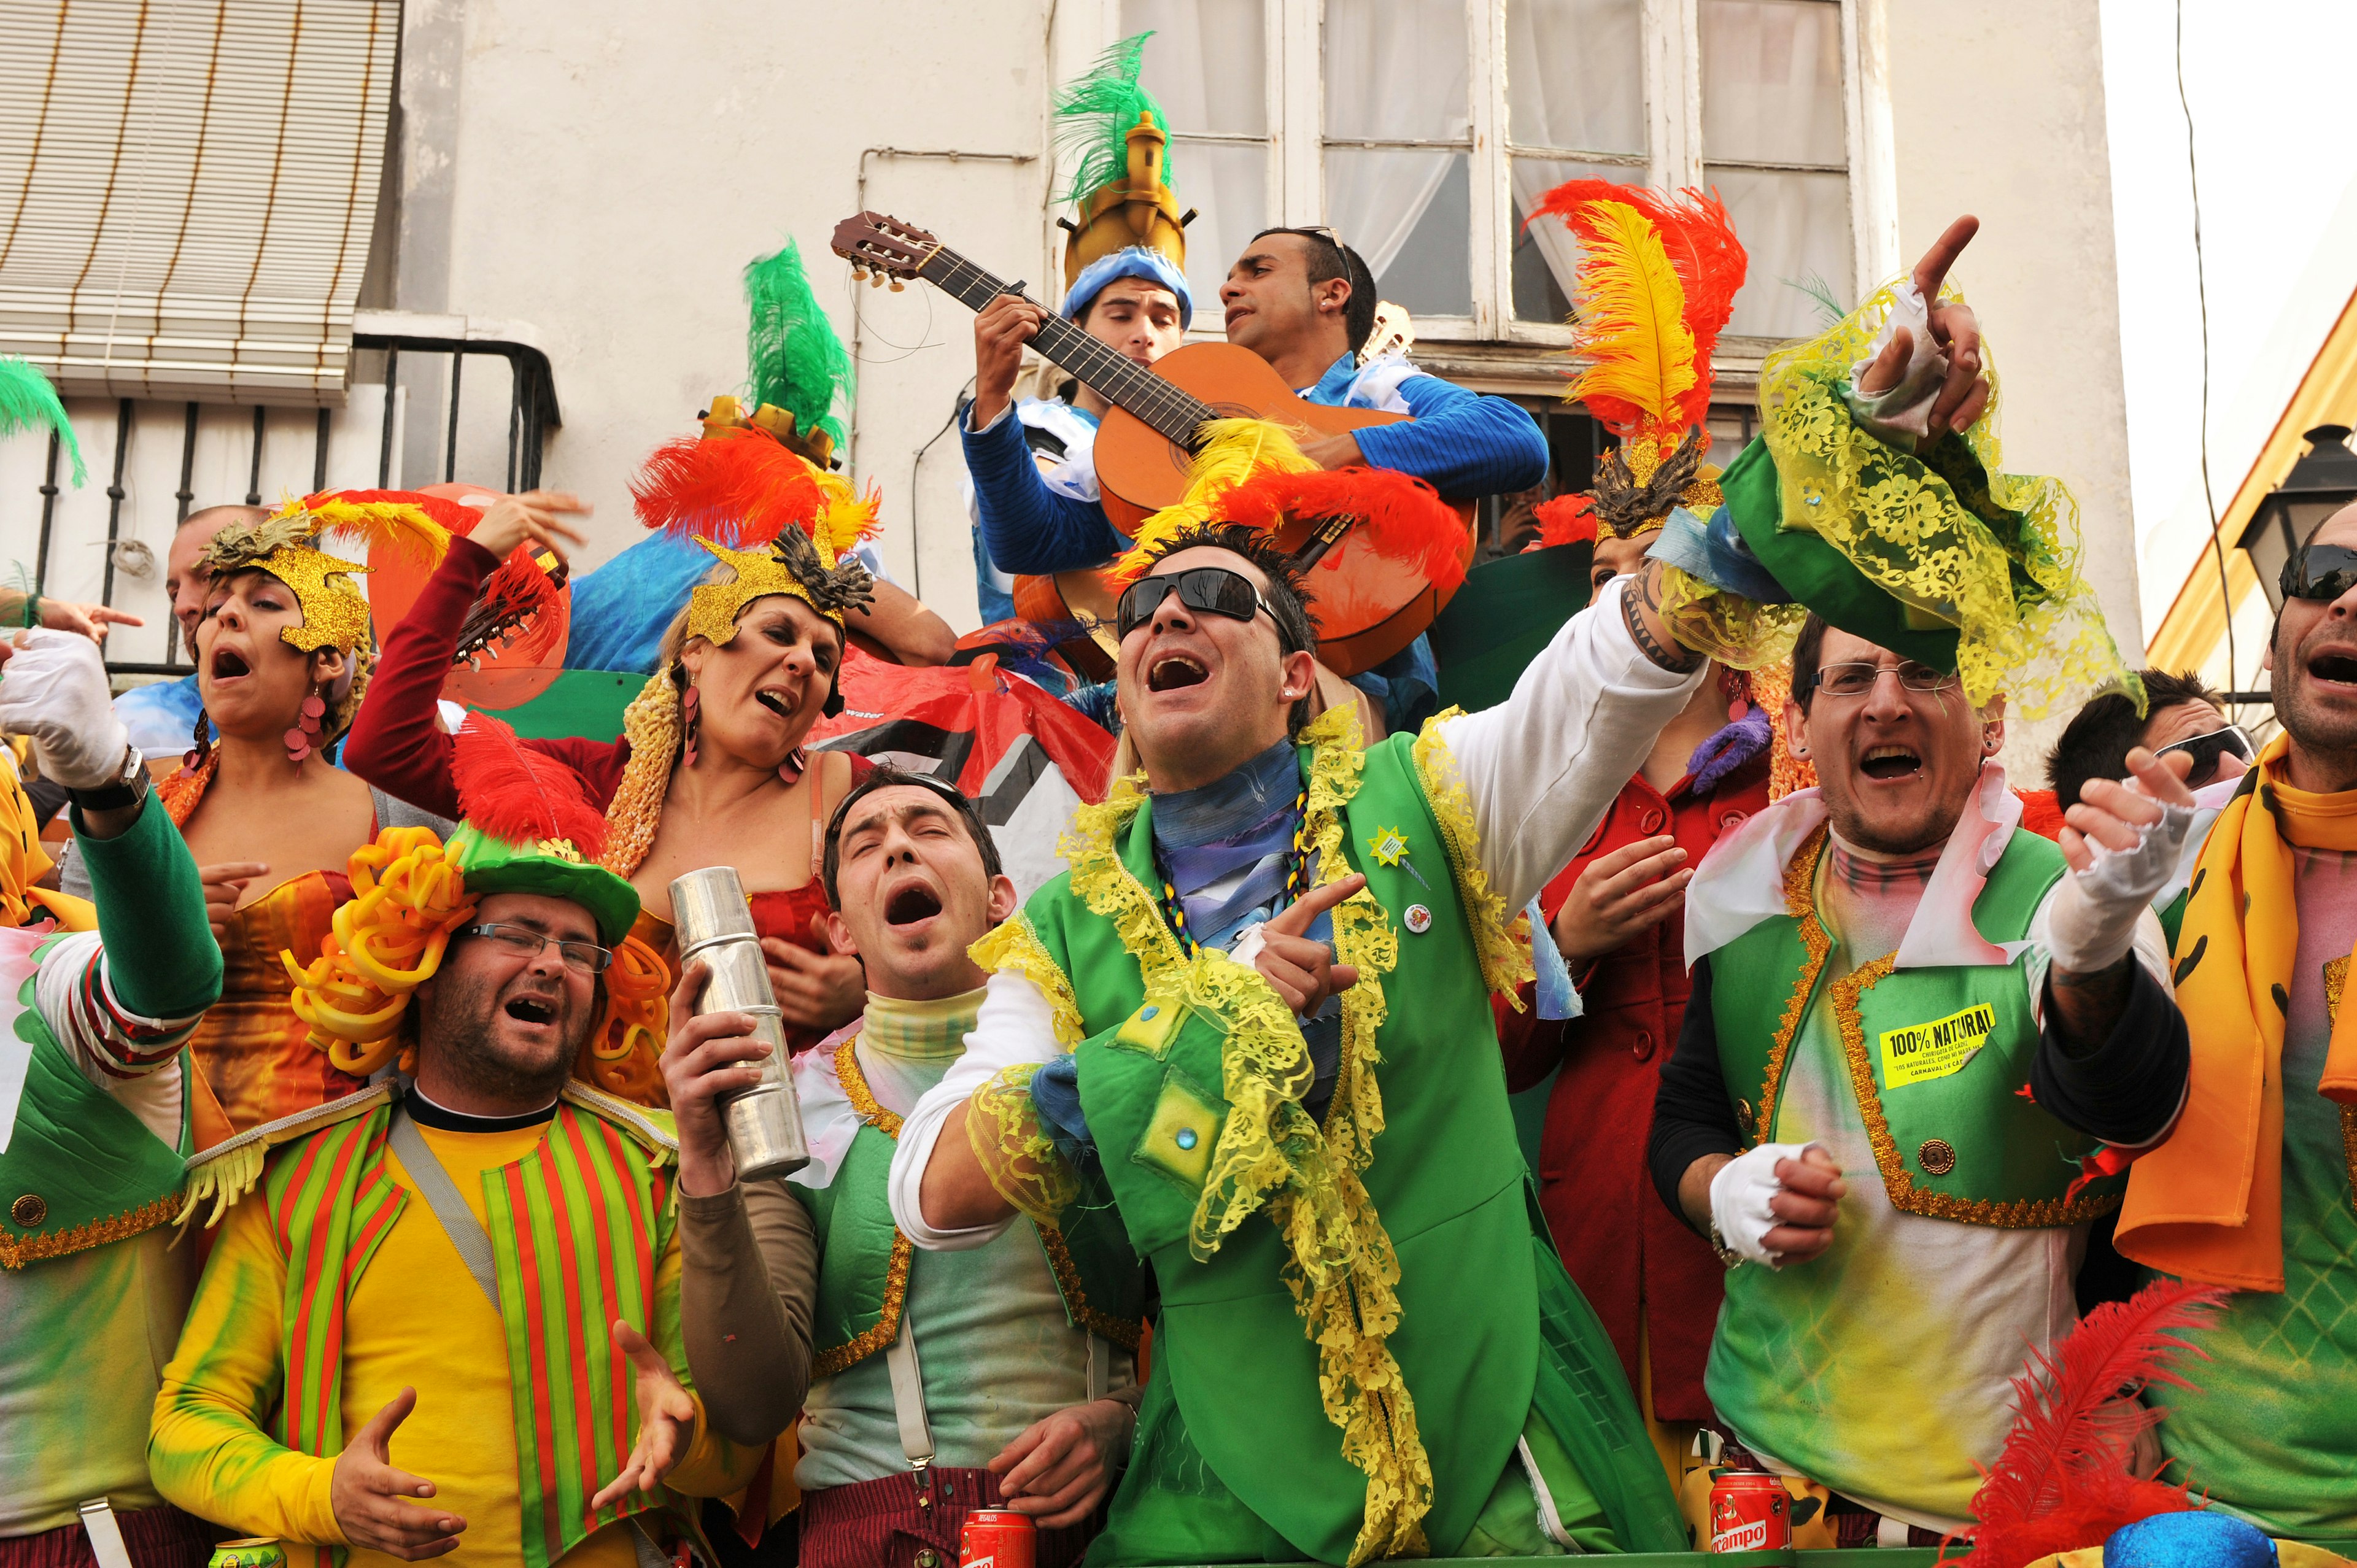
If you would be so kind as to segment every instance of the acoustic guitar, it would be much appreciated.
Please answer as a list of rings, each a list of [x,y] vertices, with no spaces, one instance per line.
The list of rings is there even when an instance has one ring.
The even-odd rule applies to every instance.
[[[1302,400],[1260,356],[1240,346],[1210,341],[1182,347],[1146,368],[1050,312],[1029,346],[1112,403],[1093,446],[1096,471],[1105,512],[1125,532],[1152,512],[1182,499],[1199,428],[1213,419],[1253,416],[1272,421],[1308,440],[1407,419],[1404,413],[1318,405]],[[1362,672],[1400,651],[1426,628],[1448,596],[1408,565],[1358,547],[1354,532],[1301,523],[1278,530],[1276,541],[1309,570],[1321,660],[1345,676]],[[1005,284],[922,230],[885,215],[864,211],[836,225],[831,248],[877,284],[921,277],[977,311],[1005,293],[1025,297],[1021,284]],[[1059,589],[1055,603],[1110,617],[1112,595],[1098,583]],[[1467,524],[1462,556],[1470,562],[1475,543],[1471,502],[1457,505]],[[1039,588],[1032,589],[1032,606],[1051,608]]]

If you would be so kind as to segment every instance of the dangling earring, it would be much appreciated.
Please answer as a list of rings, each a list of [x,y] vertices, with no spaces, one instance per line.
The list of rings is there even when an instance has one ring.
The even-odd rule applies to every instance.
[[[317,740],[325,707],[319,686],[316,682],[312,691],[302,702],[298,725],[285,732],[283,738],[289,762],[299,766],[311,754]]]
[[[789,788],[795,786],[807,769],[808,762],[806,747],[797,746],[781,763],[777,771],[780,781]]]
[[[184,768],[192,773],[199,771],[203,766],[209,753],[210,745],[209,714],[200,707],[195,718],[192,746],[183,757]]]
[[[691,683],[682,694],[683,727],[685,765],[692,768],[696,764],[700,711],[700,698],[697,687]]]
[[[1748,682],[1742,671],[1723,667],[1719,678],[1721,694],[1727,702],[1727,716],[1729,724],[1741,722],[1749,708]]]

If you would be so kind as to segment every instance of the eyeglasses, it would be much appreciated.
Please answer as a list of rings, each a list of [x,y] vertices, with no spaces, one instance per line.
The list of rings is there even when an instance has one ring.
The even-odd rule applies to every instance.
[[[565,966],[574,973],[601,974],[612,961],[612,950],[590,942],[562,940],[524,926],[501,923],[484,923],[460,928],[457,934],[483,938],[505,954],[529,961],[536,958],[550,943],[558,947]]]
[[[2256,751],[2248,735],[2238,725],[2231,725],[2160,747],[2157,755],[2164,757],[2172,752],[2185,752],[2194,759],[2185,781],[2190,788],[2199,788],[2215,780],[2222,756],[2231,753],[2247,763],[2253,759]]]
[[[2283,597],[2321,602],[2334,601],[2357,585],[2357,551],[2336,545],[2311,543],[2292,553],[2280,571],[2278,585]]]
[[[1903,689],[1920,693],[1940,693],[1959,684],[1961,677],[1958,673],[1940,671],[1910,660],[1894,667],[1859,661],[1831,664],[1819,669],[1814,675],[1814,690],[1837,698],[1858,698],[1871,692],[1885,671],[1897,674]]]
[[[1214,566],[1201,566],[1167,575],[1143,577],[1125,591],[1117,604],[1117,638],[1122,640],[1150,619],[1164,599],[1175,590],[1182,605],[1196,610],[1248,622],[1260,611],[1268,609],[1274,621],[1274,612],[1252,583],[1236,572]]]

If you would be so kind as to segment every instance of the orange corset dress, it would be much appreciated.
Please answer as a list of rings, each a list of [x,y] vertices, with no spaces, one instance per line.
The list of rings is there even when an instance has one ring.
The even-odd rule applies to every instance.
[[[205,1015],[189,1044],[202,1085],[193,1108],[196,1146],[202,1151],[264,1122],[315,1107],[362,1088],[366,1081],[335,1069],[326,1052],[307,1040],[307,1026],[292,1011],[292,983],[279,954],[285,950],[305,966],[316,960],[337,908],[351,897],[350,882],[341,873],[313,871],[286,880],[234,913],[222,938],[224,970],[221,997]]]
[[[812,934],[812,918],[831,909],[822,882],[814,876],[799,887],[753,893],[748,897],[756,930],[760,937],[779,939],[822,956],[832,950]],[[665,1105],[659,1071],[651,1071],[651,1062],[637,1065],[622,1046],[611,1029],[593,1039],[576,1068],[576,1075],[608,1091],[646,1104]],[[630,935],[660,957],[664,970],[655,1045],[658,1053],[668,1036],[667,998],[676,984],[680,965],[673,923],[641,908]],[[823,1037],[824,1031],[790,1026],[784,1030],[791,1052],[799,1054]]]

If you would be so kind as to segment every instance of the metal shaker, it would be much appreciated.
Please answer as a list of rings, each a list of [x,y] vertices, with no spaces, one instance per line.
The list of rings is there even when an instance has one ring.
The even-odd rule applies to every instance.
[[[669,889],[682,968],[700,959],[711,971],[694,1008],[697,1015],[717,1011],[743,1012],[755,1018],[755,1037],[773,1047],[771,1056],[760,1064],[763,1081],[725,1101],[723,1112],[728,1142],[739,1180],[786,1176],[809,1163],[809,1152],[797,1098],[792,1087],[785,1032],[740,879],[733,866],[721,865],[693,871],[673,881]]]

